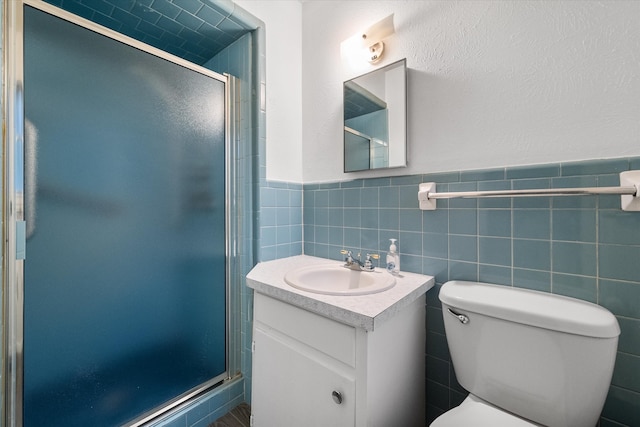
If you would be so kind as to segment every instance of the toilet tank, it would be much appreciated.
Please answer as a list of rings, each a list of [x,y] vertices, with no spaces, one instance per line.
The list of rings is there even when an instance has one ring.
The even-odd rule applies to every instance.
[[[596,425],[607,395],[612,375],[620,330],[616,318],[603,307],[581,300],[540,292],[504,286],[473,282],[451,281],[444,284],[440,291],[446,335],[457,380],[469,392],[496,406],[542,425],[583,427]]]

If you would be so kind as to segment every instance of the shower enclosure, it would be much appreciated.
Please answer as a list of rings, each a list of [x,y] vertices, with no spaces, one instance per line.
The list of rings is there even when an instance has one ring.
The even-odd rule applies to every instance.
[[[27,1],[9,8],[15,46],[5,99],[9,118],[5,167],[5,303],[5,419],[18,426],[95,426],[138,425],[156,416],[162,407],[174,406],[230,377],[229,332],[229,293],[231,245],[231,155],[229,147],[229,78],[196,66],[37,2]]]

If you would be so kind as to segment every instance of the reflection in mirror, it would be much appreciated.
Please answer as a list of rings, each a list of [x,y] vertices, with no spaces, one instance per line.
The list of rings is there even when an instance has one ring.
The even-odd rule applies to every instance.
[[[406,59],[399,61],[344,83],[344,171],[349,172],[406,166]]]

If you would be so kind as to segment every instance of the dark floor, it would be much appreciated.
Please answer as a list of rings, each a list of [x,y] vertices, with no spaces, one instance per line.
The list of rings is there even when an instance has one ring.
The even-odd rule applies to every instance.
[[[244,402],[233,409],[228,413],[224,416],[218,419],[208,426],[210,427],[250,427],[250,417],[251,411],[249,405]]]

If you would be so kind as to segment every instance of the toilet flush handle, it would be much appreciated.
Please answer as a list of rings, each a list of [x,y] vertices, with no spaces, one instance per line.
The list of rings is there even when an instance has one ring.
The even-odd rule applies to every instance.
[[[451,309],[449,308],[447,308],[448,312],[459,320],[462,324],[466,324],[469,322],[469,318],[465,315],[457,313]]]

